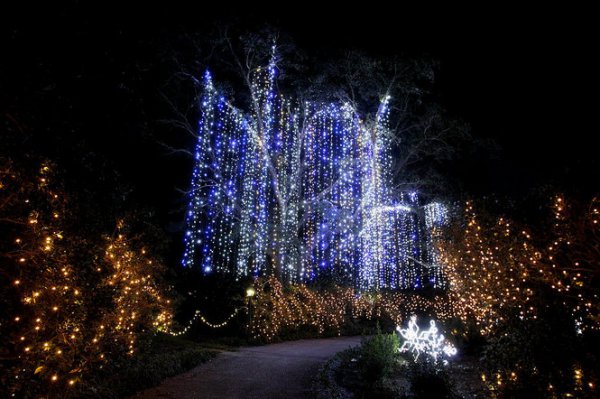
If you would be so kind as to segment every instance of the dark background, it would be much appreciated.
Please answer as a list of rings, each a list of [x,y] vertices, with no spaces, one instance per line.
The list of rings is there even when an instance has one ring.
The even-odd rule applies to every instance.
[[[2,28],[0,66],[0,109],[4,131],[22,133],[29,146],[54,159],[65,169],[75,169],[88,186],[96,179],[110,185],[111,179],[103,179],[93,173],[115,173],[126,185],[133,202],[154,209],[158,222],[174,231],[183,218],[182,194],[175,189],[187,189],[192,163],[179,155],[169,155],[157,142],[166,140],[189,147],[193,143],[163,122],[174,117],[173,110],[164,98],[179,71],[177,57],[192,57],[198,49],[189,48],[189,35],[206,36],[223,21],[254,30],[268,22],[288,33],[304,52],[315,55],[355,48],[376,55],[426,56],[440,61],[434,95],[453,116],[470,123],[474,139],[492,139],[499,149],[466,153],[451,171],[462,181],[464,192],[474,196],[496,194],[517,199],[545,186],[585,197],[598,191],[597,129],[590,123],[596,109],[598,63],[592,61],[597,52],[596,30],[589,10],[501,8],[491,9],[414,9],[401,6],[399,11],[389,11],[383,3],[365,4],[359,8],[340,7],[333,12],[308,2],[286,3],[289,12],[254,5],[239,6],[224,2],[213,8],[166,2],[159,6],[131,3],[127,6],[103,3],[92,6],[77,2],[65,2],[60,5],[25,4],[17,8],[5,8],[0,12]]]

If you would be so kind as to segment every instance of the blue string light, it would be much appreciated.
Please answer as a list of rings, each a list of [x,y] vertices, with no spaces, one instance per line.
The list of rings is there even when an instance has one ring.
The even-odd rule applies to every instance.
[[[389,123],[389,96],[383,99],[373,120],[362,118],[349,103],[298,102],[286,98],[276,91],[276,67],[273,61],[268,67],[255,70],[252,75],[250,112],[245,112],[233,106],[215,89],[209,72],[205,73],[203,94],[200,100],[200,117],[184,239],[185,248],[182,261],[185,267],[200,267],[206,273],[232,273],[237,277],[275,275],[285,282],[307,282],[332,273],[344,282],[353,284],[360,290],[419,288],[425,280],[435,287],[442,287],[443,277],[434,251],[435,231],[448,219],[442,204],[431,204],[425,207],[425,218],[419,216],[421,207],[416,193],[402,194],[395,202],[390,189],[392,156]]]

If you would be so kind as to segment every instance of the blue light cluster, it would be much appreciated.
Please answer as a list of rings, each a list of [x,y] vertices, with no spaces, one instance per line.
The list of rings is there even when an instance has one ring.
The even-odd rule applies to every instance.
[[[389,188],[391,164],[388,97],[383,98],[376,116],[363,119],[349,103],[300,102],[288,99],[276,91],[276,66],[272,63],[267,67],[253,71],[249,112],[244,112],[225,100],[214,86],[209,72],[204,78],[204,93],[200,101],[201,113],[186,223],[184,267],[199,267],[206,273],[218,272],[232,273],[237,277],[275,275],[283,282],[307,282],[325,276],[333,276],[362,290],[389,288],[409,289],[422,287],[424,281],[430,281],[435,286],[441,285],[441,267],[432,272],[425,262],[431,259],[431,226],[419,216],[422,212],[417,195],[412,193],[393,199]]]

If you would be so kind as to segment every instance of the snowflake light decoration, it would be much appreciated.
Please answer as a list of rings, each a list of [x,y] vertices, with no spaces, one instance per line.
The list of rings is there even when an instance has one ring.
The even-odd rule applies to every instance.
[[[449,342],[445,338],[443,334],[438,334],[438,330],[434,320],[430,320],[430,328],[422,332],[417,324],[417,318],[414,314],[410,319],[407,328],[401,328],[397,326],[397,330],[404,340],[403,344],[399,349],[400,352],[409,352],[413,353],[415,357],[415,361],[418,360],[420,354],[423,352],[430,356],[437,362],[441,356],[450,357],[456,355],[457,349]],[[444,364],[448,363],[447,359],[443,359]]]

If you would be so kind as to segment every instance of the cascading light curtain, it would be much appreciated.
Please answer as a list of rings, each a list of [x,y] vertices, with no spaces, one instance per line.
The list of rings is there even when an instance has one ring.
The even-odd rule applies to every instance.
[[[232,273],[237,277],[275,275],[283,282],[293,283],[329,279],[337,283],[351,284],[361,290],[384,289],[414,289],[427,285],[441,288],[443,277],[432,249],[434,227],[439,226],[442,210],[423,212],[416,194],[403,194],[394,201],[389,186],[391,179],[391,145],[388,125],[389,97],[383,99],[374,118],[365,121],[349,103],[298,102],[280,95],[276,88],[276,66],[272,64],[253,72],[248,112],[235,107],[214,87],[210,72],[205,75],[192,180],[186,217],[185,248],[182,262],[185,267],[200,267],[206,273]]]

